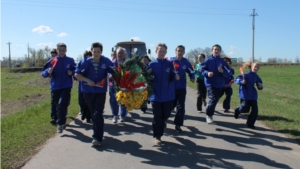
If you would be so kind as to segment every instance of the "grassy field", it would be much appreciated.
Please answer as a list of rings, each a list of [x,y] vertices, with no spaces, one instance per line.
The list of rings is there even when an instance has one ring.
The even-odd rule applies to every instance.
[[[300,102],[300,90],[299,86],[300,82],[300,66],[261,66],[260,70],[258,73],[261,78],[263,82],[264,89],[262,91],[258,91],[258,100],[259,112],[258,119],[271,128],[275,129],[295,139],[300,143],[300,108],[299,104]],[[238,90],[238,85],[233,84],[233,93],[231,103],[231,109],[233,109],[239,105]],[[235,66],[235,76],[239,75],[239,69]],[[196,88],[195,84],[189,82],[189,86]],[[219,102],[220,104],[224,99],[224,95]]]
[[[50,123],[50,100],[49,79],[45,79],[41,77],[40,73],[9,73],[5,69],[1,71],[1,94],[2,96],[1,101],[2,103],[1,108],[3,113],[1,119],[1,168],[18,168],[21,166],[34,155],[45,142],[48,139],[56,134],[56,126],[52,126]],[[79,108],[77,102],[77,84],[76,82],[72,93],[71,105],[68,109],[68,123],[78,114]]]

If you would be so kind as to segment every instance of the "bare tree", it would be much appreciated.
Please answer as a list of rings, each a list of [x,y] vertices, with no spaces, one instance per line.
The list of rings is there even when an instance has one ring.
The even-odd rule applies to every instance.
[[[33,65],[31,66],[36,66],[36,61],[37,51],[33,48],[29,48],[29,51],[31,58],[32,61],[30,66]]]
[[[238,58],[237,59],[238,64],[239,63],[243,63],[243,59],[244,58],[240,57]]]
[[[273,57],[275,58],[269,58],[267,59],[267,63],[272,64],[276,64],[277,62],[277,58]]]
[[[51,47],[50,49],[47,45],[43,50],[44,54],[44,58],[47,60],[49,60],[51,57]]]
[[[206,47],[202,52],[206,57],[207,59],[211,54],[211,49],[212,48]]]
[[[283,59],[281,58],[277,58],[277,62],[278,64],[282,64],[283,63]]]
[[[298,56],[295,58],[295,63],[300,63],[300,60]]]
[[[193,66],[197,61],[197,59],[198,55],[202,53],[203,49],[202,50],[199,46],[199,48],[192,49],[188,52],[185,54],[185,56],[189,61]]]
[[[37,57],[38,61],[36,62],[38,62],[38,66],[42,66],[44,63],[44,51],[41,49],[39,49],[37,53]]]

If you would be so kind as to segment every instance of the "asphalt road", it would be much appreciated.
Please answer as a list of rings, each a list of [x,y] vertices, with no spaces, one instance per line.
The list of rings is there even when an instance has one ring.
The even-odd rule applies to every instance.
[[[255,130],[246,128],[246,116],[243,116],[239,119],[235,120],[232,113],[223,113],[222,107],[218,104],[214,118],[215,124],[206,124],[204,113],[197,113],[196,108],[196,91],[188,87],[186,102],[186,115],[182,133],[177,133],[174,129],[173,121],[174,119],[174,112],[167,122],[167,127],[165,134],[162,138],[163,144],[159,146],[154,145],[154,140],[152,136],[152,117],[151,108],[145,115],[139,110],[131,111],[125,122],[113,124],[110,109],[108,102],[109,96],[107,96],[107,100],[105,108],[105,128],[104,139],[101,146],[97,148],[92,147],[91,143],[92,129],[92,125],[81,121],[79,116],[71,122],[61,134],[57,134],[46,143],[43,147],[23,168],[28,169],[94,169],[98,168],[103,169],[112,169],[116,168],[133,169],[172,168],[224,168],[228,169],[233,168],[261,169],[270,168],[300,168],[300,148],[299,144],[280,133],[269,128],[257,121]]]

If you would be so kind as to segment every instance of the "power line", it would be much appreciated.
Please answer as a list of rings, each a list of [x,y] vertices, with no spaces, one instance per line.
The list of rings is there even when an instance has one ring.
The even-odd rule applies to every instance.
[[[188,6],[170,5],[165,5],[159,4],[147,3],[132,1],[125,1],[109,0],[100,0],[102,1],[104,1],[116,3],[123,3],[133,5],[131,4],[140,5],[146,5],[155,6],[164,7],[164,6],[169,8],[172,7],[180,8],[180,9],[185,8],[192,9],[190,8],[200,9],[204,9],[221,10],[242,10],[247,11],[250,9],[234,8],[212,8],[204,7],[192,6]],[[52,4],[54,3],[53,1],[43,2],[38,1],[34,0],[14,0],[14,1],[29,2],[46,3]],[[77,4],[69,3],[54,2],[56,3],[54,4],[70,5],[77,5]],[[78,4],[79,6],[82,6],[82,4]],[[12,2],[12,0],[9,1]],[[96,1],[99,2],[101,1],[99,0],[100,1]]]
[[[281,24],[277,22],[275,22],[271,20],[268,20],[270,19],[263,17],[265,16],[260,16],[260,20],[262,20],[269,23],[277,25],[280,27],[290,28],[288,29],[295,31],[299,33],[300,31],[300,29],[294,27],[290,27],[290,26],[285,24]],[[274,28],[279,28],[277,27],[276,27]]]
[[[189,14],[208,15],[229,15],[242,16],[246,16],[246,14],[242,14],[226,13],[217,13],[201,12],[203,13],[197,12],[193,12],[175,11],[157,10],[155,10],[147,8],[143,9],[129,8],[124,8],[101,6],[90,6],[74,5],[72,4],[64,6],[58,5],[48,5],[36,4],[38,5],[32,4],[20,4],[6,3],[2,3],[2,5],[22,6],[41,7],[51,7],[55,8],[59,7],[60,8],[79,9],[95,9],[99,10],[99,9],[103,10],[107,10],[116,11],[116,10],[121,11],[119,10],[125,11],[138,12],[136,11],[146,12],[150,12],[169,13],[185,14]]]
[[[261,12],[260,13],[264,14],[259,16],[263,16],[270,19],[271,20],[275,20],[273,21],[278,22],[285,23],[282,25],[286,25],[287,24],[293,27],[296,27],[296,29],[300,29],[300,27],[291,23],[284,20],[282,20],[273,16],[271,16],[265,13]],[[300,22],[300,20],[297,21]]]

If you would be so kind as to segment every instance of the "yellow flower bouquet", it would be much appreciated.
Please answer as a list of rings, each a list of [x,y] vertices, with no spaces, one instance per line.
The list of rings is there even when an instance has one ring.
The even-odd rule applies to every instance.
[[[118,67],[114,67],[115,74],[113,79],[114,79],[116,94],[116,99],[120,104],[125,106],[128,112],[134,109],[138,109],[144,106],[148,98],[152,93],[152,88],[153,84],[152,82],[153,78],[150,74],[151,70],[146,71],[147,67],[141,61],[141,57],[136,56],[132,58],[127,60],[123,64],[119,63]]]

